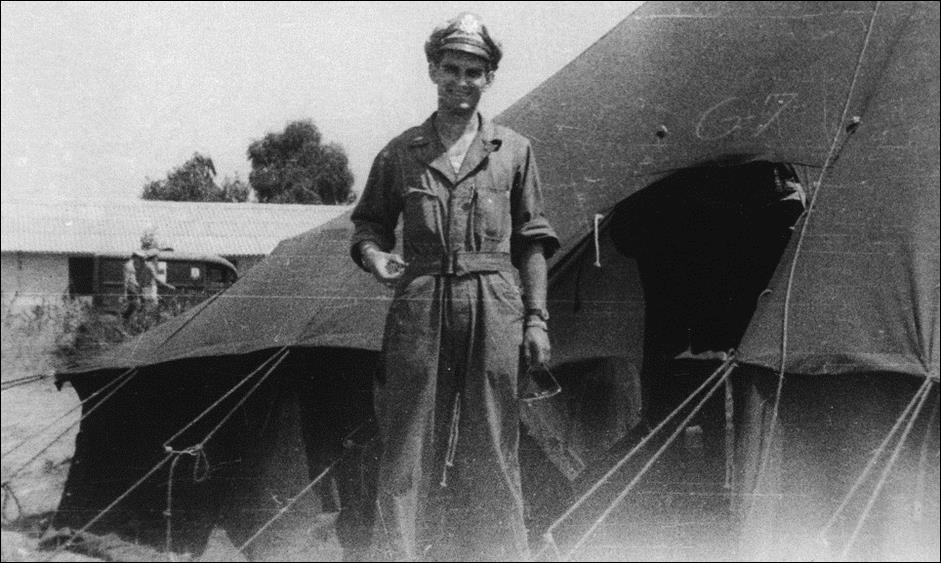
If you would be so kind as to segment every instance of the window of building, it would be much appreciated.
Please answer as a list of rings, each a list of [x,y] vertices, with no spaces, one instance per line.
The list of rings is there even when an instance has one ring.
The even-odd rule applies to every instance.
[[[68,260],[69,278],[69,287],[70,295],[74,296],[85,295],[92,295],[94,292],[94,259],[91,257],[70,257]]]

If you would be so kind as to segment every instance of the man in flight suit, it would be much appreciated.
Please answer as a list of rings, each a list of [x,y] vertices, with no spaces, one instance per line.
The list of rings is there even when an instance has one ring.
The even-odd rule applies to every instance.
[[[491,83],[503,52],[476,16],[464,13],[433,32],[425,46],[429,75],[438,92],[438,109],[428,120],[393,139],[378,155],[352,219],[355,225],[350,254],[358,265],[395,290],[387,319],[383,347],[383,371],[376,384],[375,404],[383,445],[379,480],[377,540],[392,551],[386,555],[402,559],[516,560],[528,557],[518,459],[519,421],[517,382],[521,346],[524,359],[532,365],[548,363],[550,354],[546,308],[546,259],[558,249],[558,241],[544,214],[542,196],[532,149],[527,139],[482,117],[477,110],[480,99]],[[396,244],[396,225],[402,215],[402,256],[392,252]]]

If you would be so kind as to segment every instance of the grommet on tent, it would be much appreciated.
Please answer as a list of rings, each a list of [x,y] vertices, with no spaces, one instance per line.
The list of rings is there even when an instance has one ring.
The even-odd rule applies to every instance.
[[[850,123],[846,127],[846,133],[854,133],[857,128],[861,125],[861,117],[857,115],[851,118]]]

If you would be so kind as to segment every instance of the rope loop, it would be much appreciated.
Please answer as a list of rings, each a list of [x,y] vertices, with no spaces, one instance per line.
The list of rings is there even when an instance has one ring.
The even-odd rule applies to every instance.
[[[178,450],[168,445],[164,445],[164,451],[174,457],[171,468],[171,477],[176,463],[181,456],[186,455],[194,457],[193,474],[193,482],[198,483],[202,483],[209,479],[211,471],[211,465],[205,450],[205,441],[182,449]]]
[[[169,446],[164,447],[165,451],[173,458],[168,473],[166,501],[166,507],[162,514],[166,521],[165,538],[165,548],[167,553],[172,553],[173,549],[172,526],[173,508],[173,495],[174,475],[180,459],[185,455],[194,457],[193,480],[196,484],[208,480],[210,468],[202,442],[181,450],[175,450]]]
[[[22,516],[22,505],[12,488],[9,481],[4,481],[0,486],[2,489],[2,511],[0,511],[0,515],[2,515],[2,520],[3,524],[8,525],[14,524],[20,520]],[[8,508],[11,502],[16,508],[15,517],[8,516]]]
[[[200,446],[195,455],[193,470],[193,483],[203,483],[209,479],[211,471],[210,463],[207,455],[205,449]]]

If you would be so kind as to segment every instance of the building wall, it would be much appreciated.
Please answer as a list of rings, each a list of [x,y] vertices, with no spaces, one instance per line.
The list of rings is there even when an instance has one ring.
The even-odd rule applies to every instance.
[[[46,303],[59,303],[67,293],[69,280],[68,259],[67,255],[41,254],[31,254],[11,252],[4,252],[0,257],[2,261],[0,268],[0,278],[2,278],[2,299],[4,311],[11,309],[20,309]]]
[[[0,254],[0,278],[2,278],[2,300],[5,311],[9,305],[18,308],[32,306],[53,301],[58,302],[68,293],[69,281],[69,256],[62,254],[44,254],[4,252]],[[243,255],[226,257],[236,264],[240,277],[245,275],[253,266],[264,259],[267,255]]]
[[[0,365],[0,376],[4,380],[50,372],[57,367],[56,353],[59,346],[70,338],[76,317],[81,308],[63,298],[67,294],[69,278],[68,257],[64,255],[0,252],[0,277],[2,281],[2,361]]]

